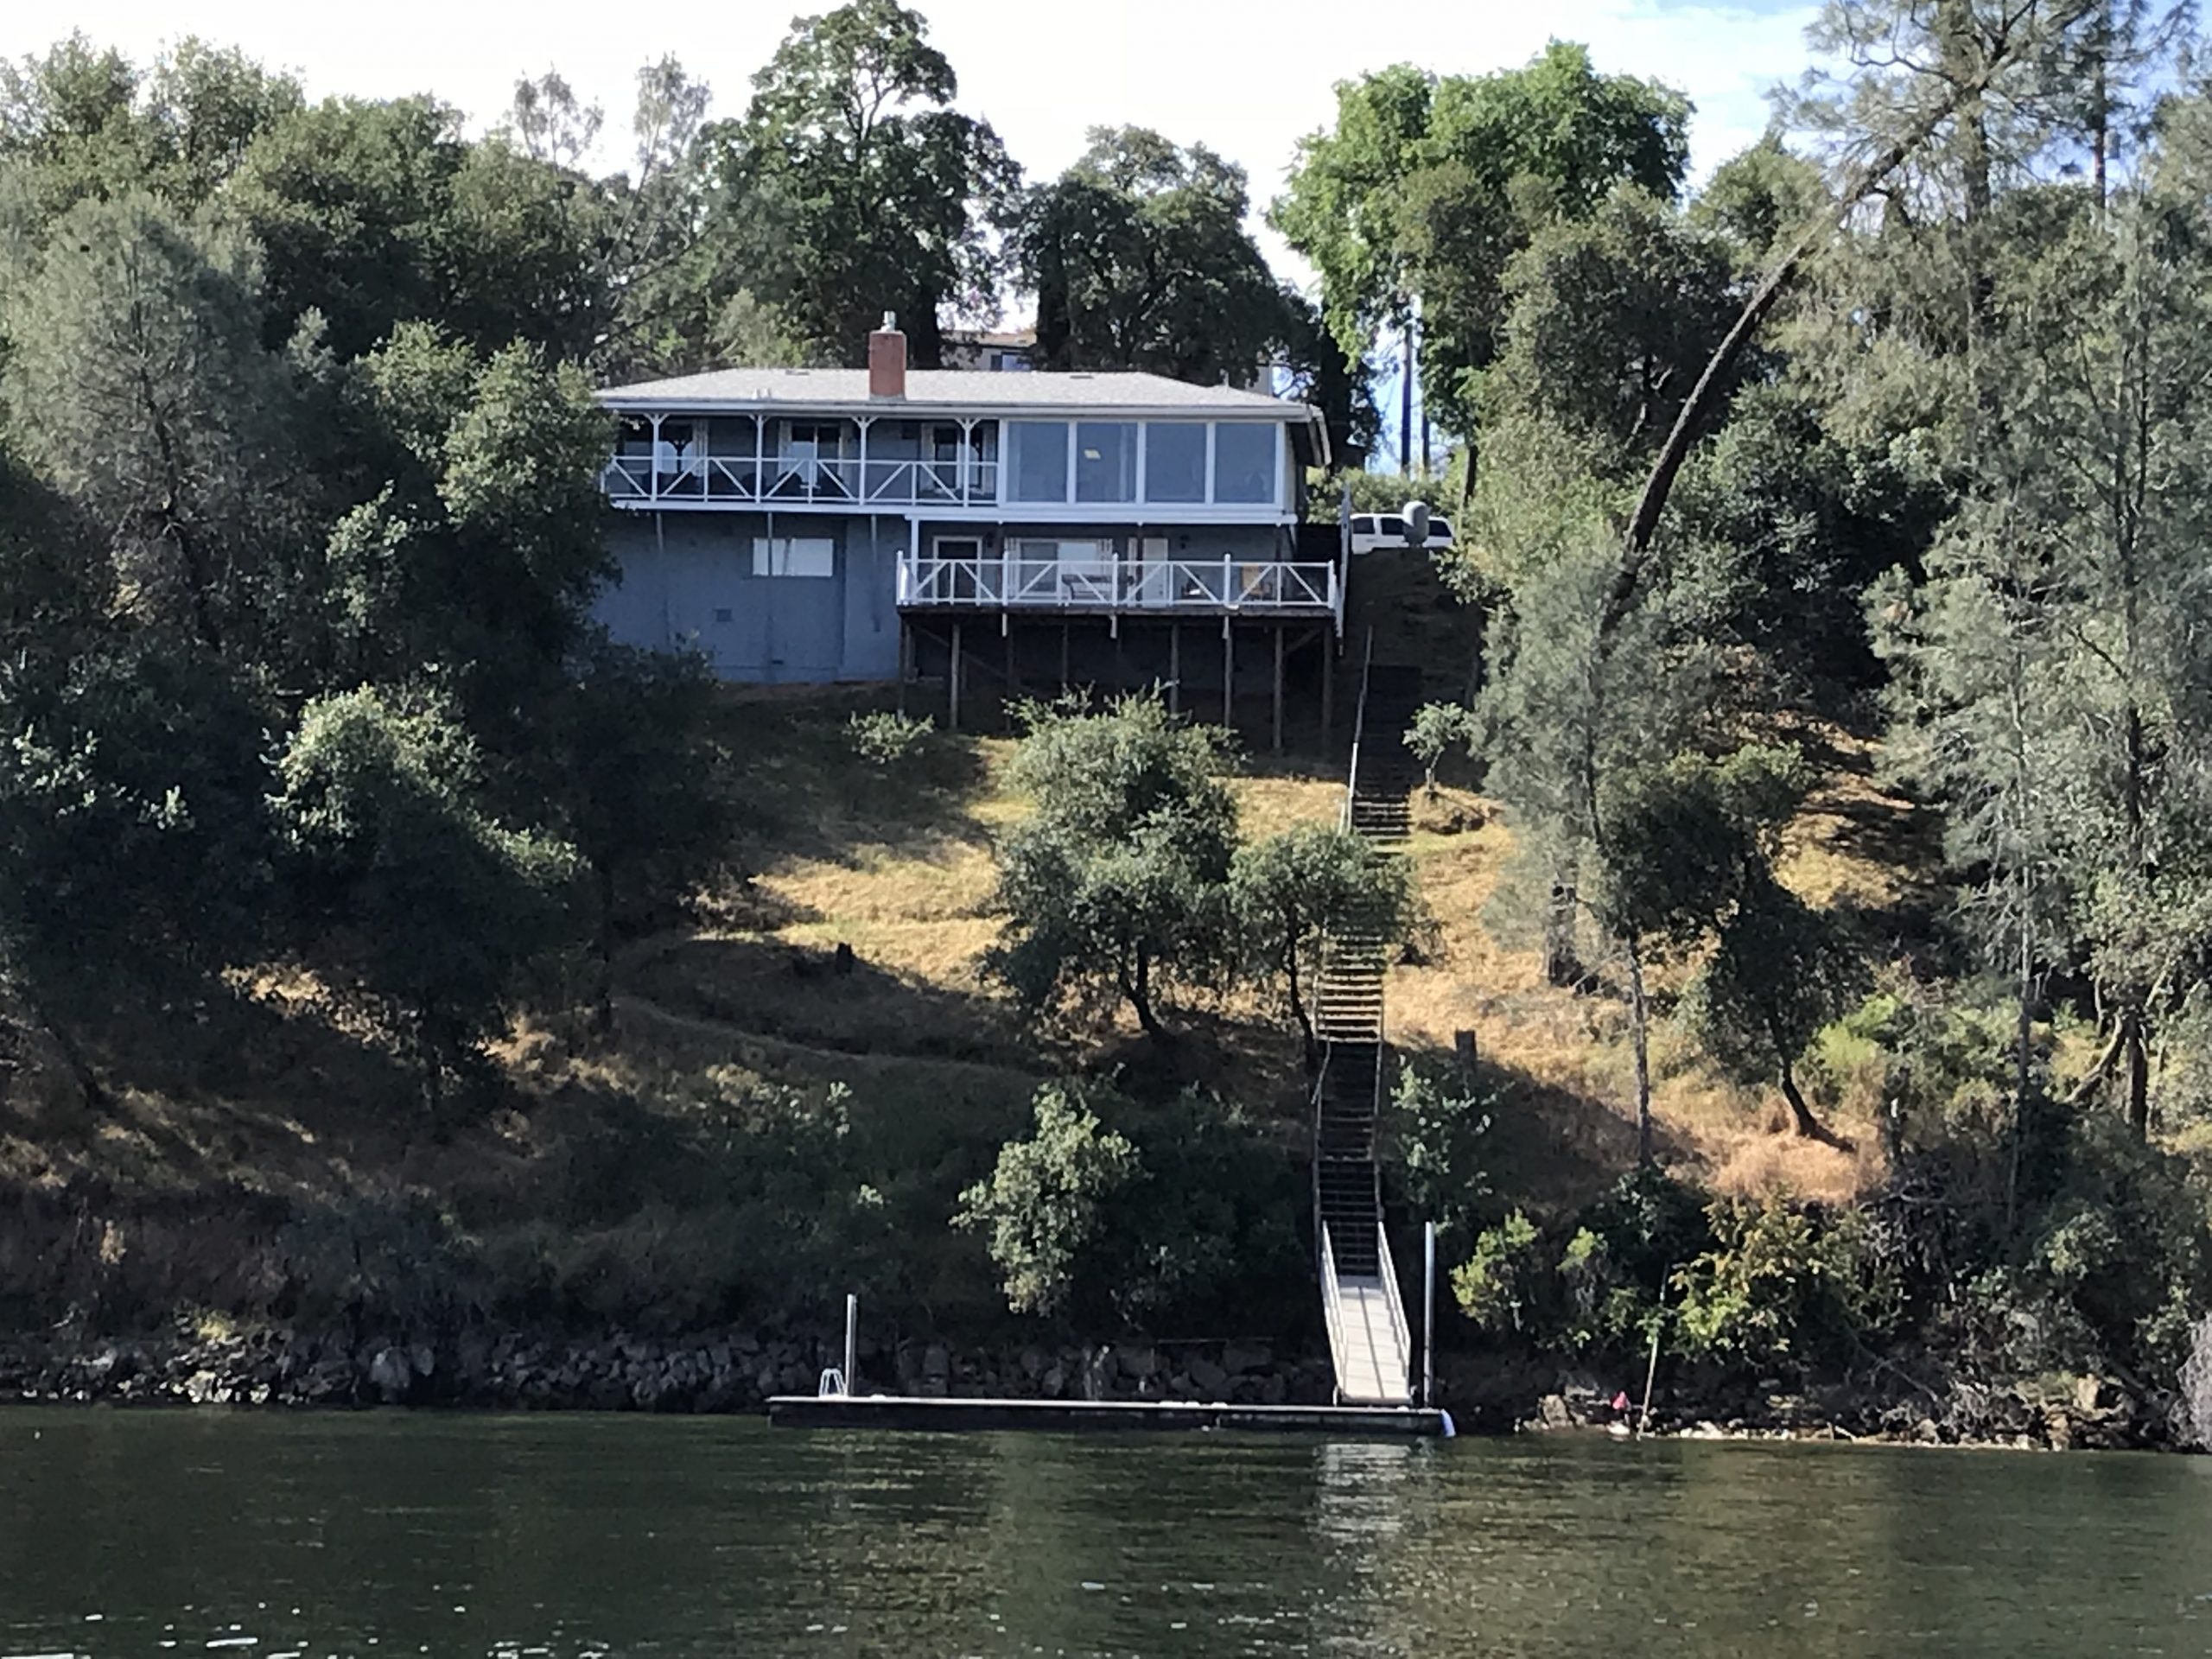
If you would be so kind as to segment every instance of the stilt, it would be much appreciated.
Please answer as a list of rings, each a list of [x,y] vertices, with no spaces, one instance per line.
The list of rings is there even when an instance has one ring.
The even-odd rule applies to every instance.
[[[1059,690],[1064,693],[1069,690],[1071,677],[1071,625],[1064,620],[1060,636],[1060,649]]]
[[[1007,616],[1002,618],[1005,658],[1002,704],[1008,711],[1020,695],[1020,690],[1015,640],[1011,630],[1011,618]]]
[[[908,687],[914,676],[914,652],[912,634],[906,617],[902,612],[899,620],[899,654],[897,711],[903,718],[907,713]]]
[[[1109,619],[1114,648],[1113,680],[1114,690],[1117,696],[1127,690],[1122,641],[1117,625],[1118,619]]]
[[[1180,669],[1180,626],[1179,622],[1170,622],[1170,652],[1168,702],[1171,715],[1179,714]]]
[[[1224,618],[1223,632],[1224,674],[1222,723],[1224,728],[1233,731],[1234,658],[1233,622]]]
[[[1272,752],[1280,756],[1283,747],[1285,629],[1278,626],[1274,637],[1272,743]]]
[[[1320,715],[1322,747],[1325,754],[1328,752],[1332,725],[1334,676],[1336,671],[1336,656],[1333,639],[1329,630],[1325,628],[1320,632]]]
[[[952,625],[950,642],[950,658],[948,674],[949,695],[949,729],[956,732],[960,729],[960,710],[963,645],[962,623],[956,620]]]

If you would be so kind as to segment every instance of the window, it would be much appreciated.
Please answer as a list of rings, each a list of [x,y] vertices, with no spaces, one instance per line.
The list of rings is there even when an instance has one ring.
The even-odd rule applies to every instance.
[[[1077,424],[1077,499],[1084,502],[1131,502],[1136,499],[1137,426],[1133,423],[1082,422]]]
[[[1067,499],[1067,455],[1068,426],[1064,423],[1009,423],[1007,432],[1011,468],[1007,499],[1027,502],[1065,502]]]
[[[1217,503],[1249,504],[1274,503],[1278,499],[1276,474],[1276,426],[1273,423],[1224,423],[1214,426],[1215,476],[1213,499]]]
[[[830,578],[835,575],[835,540],[828,537],[756,537],[753,545],[753,574],[758,577]]]
[[[1380,517],[1376,522],[1376,533],[1395,539],[1403,540],[1407,534],[1406,524],[1402,518],[1395,515]]]
[[[1146,499],[1161,503],[1204,503],[1206,494],[1207,427],[1199,423],[1153,423],[1146,428]]]

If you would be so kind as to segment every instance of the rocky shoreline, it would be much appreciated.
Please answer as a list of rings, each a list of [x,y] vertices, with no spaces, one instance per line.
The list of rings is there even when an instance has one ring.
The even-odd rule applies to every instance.
[[[728,1331],[662,1339],[618,1331],[594,1338],[480,1330],[439,1338],[332,1332],[175,1331],[128,1338],[67,1331],[0,1337],[0,1402],[345,1408],[420,1407],[500,1410],[732,1414],[758,1412],[772,1395],[815,1393],[825,1369],[842,1362],[842,1338]],[[1954,1382],[1944,1391],[1838,1385],[1785,1393],[1780,1386],[1681,1378],[1656,1394],[1645,1433],[1670,1438],[1839,1440],[2009,1446],[2027,1449],[2180,1449],[2190,1443],[2173,1399],[2139,1396],[2110,1379],[2081,1376],[2005,1388]],[[1332,1397],[1330,1365],[1320,1357],[1280,1354],[1262,1342],[1165,1342],[958,1350],[938,1340],[861,1344],[860,1391],[934,1396],[1224,1402],[1246,1404],[1327,1404]],[[1441,1399],[1469,1433],[1629,1432],[1638,1413],[1615,1409],[1618,1395],[1586,1377],[1455,1357],[1440,1377]]]
[[[605,1410],[683,1414],[755,1412],[774,1394],[815,1394],[825,1368],[842,1363],[842,1338],[723,1331],[665,1340],[616,1331],[594,1339],[486,1332],[437,1339],[264,1332],[230,1334],[181,1332],[130,1338],[97,1338],[65,1332],[0,1338],[0,1402],[337,1408],[416,1406],[516,1410]],[[1056,1399],[1224,1401],[1249,1404],[1326,1403],[1332,1391],[1327,1361],[1277,1356],[1268,1344],[1237,1343],[1124,1344],[963,1352],[934,1340],[860,1344],[859,1387],[862,1392]]]

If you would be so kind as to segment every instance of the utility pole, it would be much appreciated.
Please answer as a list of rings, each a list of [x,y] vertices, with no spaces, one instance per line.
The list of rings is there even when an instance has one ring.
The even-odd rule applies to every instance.
[[[1402,474],[1411,474],[1411,462],[1415,368],[1414,320],[1408,308],[1402,338],[1401,433],[1400,453]]]

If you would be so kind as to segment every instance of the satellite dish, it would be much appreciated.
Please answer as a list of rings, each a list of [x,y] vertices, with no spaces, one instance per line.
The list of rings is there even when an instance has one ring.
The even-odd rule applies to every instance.
[[[1429,528],[1430,509],[1426,503],[1419,501],[1407,502],[1402,510],[1407,543],[1410,546],[1420,547],[1426,542]]]

